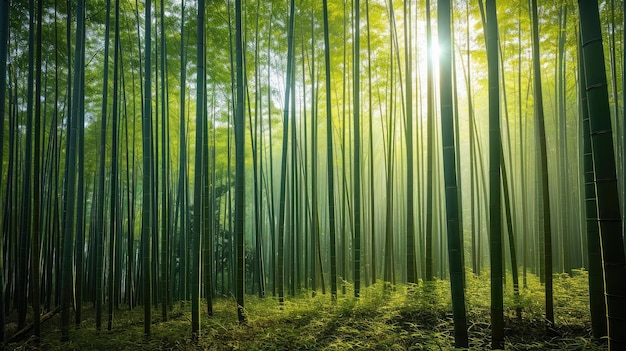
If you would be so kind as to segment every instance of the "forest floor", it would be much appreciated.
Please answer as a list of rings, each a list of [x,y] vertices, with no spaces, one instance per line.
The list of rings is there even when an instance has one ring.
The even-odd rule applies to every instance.
[[[279,308],[277,300],[271,297],[262,299],[249,295],[246,300],[247,324],[238,324],[234,299],[221,298],[214,301],[214,314],[211,318],[202,312],[201,338],[195,343],[191,337],[191,314],[189,305],[175,304],[166,323],[160,320],[160,310],[153,309],[152,337],[148,339],[143,337],[143,307],[129,311],[123,307],[115,312],[111,331],[106,331],[106,313],[102,331],[95,330],[95,313],[92,307],[86,307],[80,329],[71,328],[69,343],[60,343],[60,314],[42,324],[42,340],[37,346],[32,336],[7,345],[9,350],[350,350],[450,350],[454,344],[449,282],[440,280],[413,286],[398,285],[391,292],[381,283],[362,289],[360,299],[355,300],[349,284],[346,295],[339,294],[337,302],[332,302],[328,293],[310,297],[310,293],[294,297],[287,296],[283,309]],[[576,270],[571,278],[566,274],[554,275],[555,336],[546,336],[543,314],[544,292],[537,278],[529,275],[526,289],[522,289],[518,298],[514,297],[510,281],[505,288],[505,349],[510,350],[606,350],[606,345],[591,340],[587,272]],[[471,350],[490,349],[490,295],[488,273],[478,277],[468,274],[466,283],[467,315]],[[522,320],[518,320],[516,314],[517,305],[522,308]]]

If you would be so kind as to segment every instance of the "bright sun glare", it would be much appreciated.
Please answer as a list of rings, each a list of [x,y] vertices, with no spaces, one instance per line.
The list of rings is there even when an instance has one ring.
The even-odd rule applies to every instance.
[[[431,55],[432,62],[438,62],[439,54],[440,52],[438,42],[435,40],[432,41],[430,56]]]

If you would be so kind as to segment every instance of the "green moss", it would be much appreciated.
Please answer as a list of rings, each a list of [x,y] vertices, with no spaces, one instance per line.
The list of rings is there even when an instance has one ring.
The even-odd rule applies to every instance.
[[[213,318],[202,314],[201,336],[196,344],[191,340],[190,315],[189,306],[181,307],[177,303],[167,322],[160,322],[160,311],[153,311],[152,338],[143,338],[143,309],[139,308],[129,311],[123,307],[115,313],[112,331],[95,331],[94,309],[89,308],[84,311],[85,318],[80,329],[71,330],[71,343],[60,343],[60,323],[58,315],[44,324],[42,342],[37,346],[32,338],[8,345],[8,349],[25,350],[297,350],[450,350],[454,341],[448,281],[436,280],[409,286],[400,285],[388,290],[381,282],[361,290],[361,299],[352,298],[350,284],[346,295],[339,295],[338,301],[332,302],[329,295],[318,294],[315,298],[308,292],[287,300],[282,310],[275,299],[249,296],[246,301],[247,324],[237,323],[235,303],[233,299],[219,299],[215,301]],[[590,325],[586,271],[574,271],[572,278],[564,274],[557,274],[554,279],[555,313],[558,337],[546,337],[543,319],[544,293],[537,277],[529,275],[527,289],[521,289],[519,298],[514,298],[511,283],[505,287],[506,348],[512,350],[601,350],[605,347],[590,340]],[[470,349],[488,349],[490,344],[489,297],[489,272],[479,277],[467,274],[466,286]],[[518,306],[522,308],[523,317],[521,321],[516,320],[515,310]]]

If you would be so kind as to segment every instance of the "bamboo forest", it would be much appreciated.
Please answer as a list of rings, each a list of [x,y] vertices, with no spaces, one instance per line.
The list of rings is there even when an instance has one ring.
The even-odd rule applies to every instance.
[[[0,348],[11,350],[585,350],[626,350],[626,161],[626,0],[91,0],[0,0]]]

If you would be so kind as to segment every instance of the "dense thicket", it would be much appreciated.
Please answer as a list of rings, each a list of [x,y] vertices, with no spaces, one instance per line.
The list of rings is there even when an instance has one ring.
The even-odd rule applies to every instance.
[[[419,285],[423,280],[450,279],[456,347],[468,346],[464,286],[468,274],[490,273],[494,348],[503,346],[503,291],[514,289],[516,318],[524,318],[519,303],[529,272],[539,276],[545,292],[545,315],[548,333],[555,331],[552,274],[588,268],[594,338],[608,337],[610,348],[620,349],[626,304],[624,241],[626,74],[626,18],[624,1],[552,1],[409,1],[380,0],[316,1],[117,1],[0,0],[0,287],[0,336],[3,342],[31,322],[39,338],[39,319],[62,310],[62,339],[68,339],[70,313],[80,328],[84,302],[95,306],[97,329],[101,329],[102,309],[106,304],[109,330],[116,310],[144,305],[144,335],[151,335],[152,311],[159,304],[161,320],[166,320],[174,305],[191,301],[193,335],[201,335],[201,319],[212,315],[212,297],[235,295],[239,321],[246,322],[245,294],[278,297],[277,307],[298,294],[330,293],[334,300],[351,290],[357,300],[362,289],[382,279],[387,293],[397,284]],[[199,312],[202,297],[206,299],[207,313]]]

